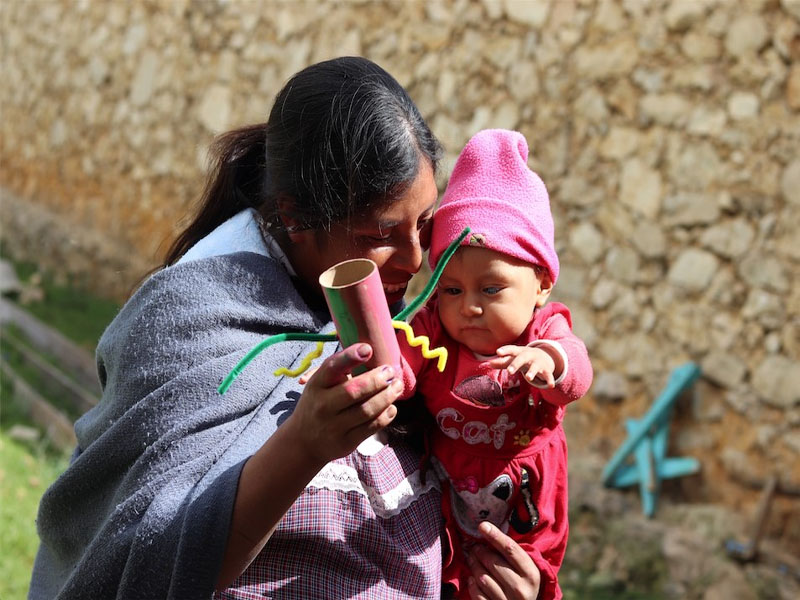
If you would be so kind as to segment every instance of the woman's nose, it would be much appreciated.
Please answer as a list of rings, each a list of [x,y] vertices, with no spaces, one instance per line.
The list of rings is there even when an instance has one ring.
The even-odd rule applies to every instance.
[[[420,242],[419,234],[415,231],[398,250],[395,258],[397,265],[404,269],[408,272],[413,274],[419,271],[422,261],[423,249]]]

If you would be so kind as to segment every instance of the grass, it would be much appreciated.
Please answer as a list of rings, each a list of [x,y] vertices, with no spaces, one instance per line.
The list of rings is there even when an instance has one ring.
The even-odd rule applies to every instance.
[[[43,292],[43,299],[30,301],[24,305],[25,310],[54,328],[73,341],[88,350],[93,351],[103,331],[121,308],[115,301],[95,296],[86,291],[86,287],[77,281],[68,279],[62,282],[57,281],[50,273],[40,273],[36,265],[29,262],[18,262],[11,259],[4,253],[0,251],[4,258],[14,264],[19,279],[23,282],[29,282],[34,277],[41,277],[40,286]]]
[[[31,426],[24,414],[15,404],[5,384],[0,391],[0,456],[0,523],[2,527],[0,538],[0,598],[7,600],[21,600],[26,597],[33,563],[38,546],[38,537],[35,525],[35,519],[41,497],[47,488],[68,465],[68,456],[55,450],[44,440],[29,443],[15,440],[8,435],[10,428],[17,424]]]
[[[41,496],[48,487],[68,465],[69,457],[51,445],[42,431],[33,424],[23,408],[16,403],[12,385],[0,376],[0,528],[0,600],[21,600],[26,598],[34,559],[39,543],[35,520]],[[43,292],[42,299],[29,302],[23,308],[89,351],[93,351],[102,332],[120,308],[117,303],[91,295],[73,281],[59,282],[48,274],[42,272],[39,286]],[[46,390],[42,389],[33,370],[25,365],[20,356],[7,343],[2,345],[3,357],[17,373],[47,397]],[[14,265],[20,280],[29,284],[38,271],[37,265],[13,261],[5,252],[0,252],[5,260],[10,260]],[[39,439],[34,441],[21,441],[10,436],[9,431],[16,425],[39,429]],[[12,337],[25,343],[24,335],[10,326],[2,329],[0,336],[5,339]],[[77,417],[72,407],[51,396],[49,400],[71,418]],[[45,360],[58,363],[57,357],[44,356]]]
[[[0,522],[3,532],[0,536],[0,598],[10,600],[26,598],[33,563],[38,546],[38,537],[35,525],[35,519],[41,497],[47,488],[67,466],[69,457],[52,446],[39,428],[35,427],[22,407],[16,403],[11,383],[0,377]],[[39,429],[40,438],[36,441],[26,442],[15,440],[8,433],[16,425]]]
[[[55,394],[49,391],[45,384],[40,380],[39,371],[27,362],[18,348],[7,342],[0,345],[0,350],[2,357],[12,368],[17,375],[21,377],[44,397],[48,399],[49,403],[73,420],[77,419],[80,415],[75,405],[60,394]],[[0,326],[0,340],[13,340],[18,346],[22,346],[33,352],[50,364],[58,367],[58,358],[52,355],[36,351],[32,347],[24,333],[12,324]],[[5,397],[13,397],[13,389],[10,389],[2,395]]]
[[[625,518],[620,516],[610,517],[585,510],[571,510],[570,515],[570,536],[565,561],[559,574],[564,600],[662,600],[665,596],[663,590],[667,575],[667,561],[661,552],[659,539],[643,536],[632,540],[625,524]],[[615,550],[611,563],[601,557],[603,545],[610,544]]]

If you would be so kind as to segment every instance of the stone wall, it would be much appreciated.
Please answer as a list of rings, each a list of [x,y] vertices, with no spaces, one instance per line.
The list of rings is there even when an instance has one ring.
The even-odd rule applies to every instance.
[[[361,54],[379,62],[407,87],[447,149],[445,176],[461,146],[475,130],[487,127],[517,128],[529,138],[533,166],[550,188],[563,271],[554,295],[572,307],[576,329],[588,343],[597,372],[592,392],[569,413],[571,450],[608,456],[623,438],[623,418],[643,413],[673,367],[690,359],[701,363],[705,376],[695,397],[678,404],[670,451],[700,457],[704,473],[667,488],[684,499],[751,507],[767,472],[778,470],[785,490],[800,490],[800,86],[800,0],[527,0],[346,2],[148,1],[12,0],[3,4],[0,183],[3,187],[3,239],[11,249],[63,270],[107,274],[98,280],[106,291],[122,294],[155,259],[202,187],[206,147],[216,131],[265,119],[273,96],[291,74],[310,62],[342,54]],[[797,497],[781,495],[771,529],[796,544],[800,537]]]

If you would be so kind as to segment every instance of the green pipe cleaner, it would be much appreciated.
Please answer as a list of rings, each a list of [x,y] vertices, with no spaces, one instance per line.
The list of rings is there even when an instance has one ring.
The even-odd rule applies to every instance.
[[[253,347],[236,365],[226,376],[218,388],[218,393],[223,394],[229,389],[233,382],[255,357],[268,347],[277,343],[288,341],[302,341],[331,342],[338,341],[338,336],[331,334],[301,333],[285,333],[271,336]],[[461,243],[471,230],[467,226],[461,233],[447,248],[438,262],[429,281],[422,291],[406,308],[396,315],[395,320],[404,321],[421,306],[432,294],[446,265]]]
[[[471,231],[469,227],[465,227],[461,234],[446,248],[433,272],[431,277],[421,294],[416,297],[412,302],[395,317],[395,320],[405,321],[407,317],[413,313],[423,305],[432,294],[445,267],[464,239]]]

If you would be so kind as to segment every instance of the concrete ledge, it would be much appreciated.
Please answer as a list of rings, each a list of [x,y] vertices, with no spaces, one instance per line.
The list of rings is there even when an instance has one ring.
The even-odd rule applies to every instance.
[[[56,448],[65,451],[71,451],[77,444],[72,421],[47,401],[23,379],[15,373],[8,363],[0,357],[0,372],[13,386],[13,396],[23,407],[33,421],[44,428],[48,437]]]
[[[22,309],[6,299],[0,298],[0,324],[12,323],[21,329],[33,345],[40,350],[56,356],[69,372],[73,373],[77,381],[90,393],[99,395],[99,385],[94,357],[88,352]]]

